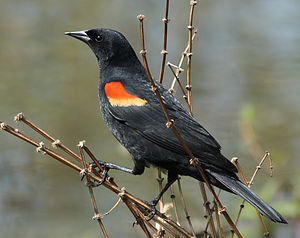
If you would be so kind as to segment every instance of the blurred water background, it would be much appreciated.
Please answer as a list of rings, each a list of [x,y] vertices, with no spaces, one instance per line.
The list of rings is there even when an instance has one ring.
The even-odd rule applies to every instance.
[[[238,156],[248,178],[252,174],[265,149],[271,152],[274,166],[274,178],[269,178],[267,169],[261,170],[253,189],[289,219],[289,226],[276,226],[267,222],[275,237],[300,237],[299,219],[300,179],[300,122],[300,27],[300,5],[298,0],[264,0],[242,1],[237,0],[219,1],[200,0],[196,6],[194,24],[199,32],[194,42],[192,68],[193,103],[195,116],[218,140],[223,147],[223,153],[229,157]],[[65,31],[82,30],[97,27],[108,27],[124,32],[138,54],[140,47],[137,14],[146,14],[145,28],[148,58],[153,75],[158,78],[161,56],[163,27],[161,19],[164,15],[164,1],[116,0],[111,1],[45,0],[1,0],[0,15],[0,73],[0,120],[14,125],[13,116],[21,111],[34,122],[76,151],[78,141],[85,139],[91,149],[99,158],[132,168],[130,156],[113,138],[101,118],[97,100],[98,67],[95,57],[85,45],[64,35]],[[53,160],[36,153],[34,148],[1,131],[0,139],[0,237],[82,237],[99,237],[100,230],[92,219],[93,212],[87,190],[77,174]],[[189,1],[171,1],[168,49],[168,62],[177,63],[186,44],[189,7]],[[156,170],[150,168],[139,178],[115,171],[110,172],[119,184],[143,199],[149,200],[157,193]],[[137,226],[132,229],[133,218],[124,206],[120,206],[103,220],[110,237],[144,237]],[[183,182],[189,209],[196,229],[203,225],[203,214],[202,201],[197,182],[185,177]],[[241,231],[248,237],[263,237],[255,211],[248,206],[242,216]],[[107,211],[118,198],[103,188],[99,188],[97,194],[100,210]],[[236,214],[241,200],[223,192],[222,201],[229,207],[232,214]],[[170,87],[172,75],[167,68],[165,80],[166,87]],[[28,135],[35,136],[29,129],[22,128]],[[255,134],[255,142],[251,136],[252,128]],[[261,149],[256,150],[255,144],[259,144]]]

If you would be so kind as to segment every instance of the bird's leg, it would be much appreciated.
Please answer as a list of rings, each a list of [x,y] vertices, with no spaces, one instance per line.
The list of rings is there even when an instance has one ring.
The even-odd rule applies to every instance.
[[[178,175],[169,171],[168,172],[168,179],[167,183],[157,196],[155,198],[148,202],[146,202],[152,209],[152,210],[149,216],[148,221],[152,219],[156,213],[156,206],[162,196],[175,181],[177,180],[178,176]]]
[[[131,169],[117,165],[111,163],[100,161],[98,159],[98,161],[103,168],[104,169],[102,173],[102,178],[96,186],[98,186],[102,185],[105,180],[106,180],[108,172],[111,169],[119,170],[121,171],[135,175],[139,175],[143,173],[144,171],[145,166],[142,162],[134,160],[134,167],[135,168]],[[95,165],[97,164],[93,163],[93,167],[97,166]]]

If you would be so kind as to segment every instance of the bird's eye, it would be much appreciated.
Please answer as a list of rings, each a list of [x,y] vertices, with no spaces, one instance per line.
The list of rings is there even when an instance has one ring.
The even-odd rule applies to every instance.
[[[98,42],[102,42],[104,38],[103,37],[102,35],[98,35],[95,37],[95,41]]]

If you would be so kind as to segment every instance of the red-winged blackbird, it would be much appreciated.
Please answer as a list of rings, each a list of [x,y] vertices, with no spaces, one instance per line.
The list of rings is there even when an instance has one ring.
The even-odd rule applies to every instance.
[[[175,180],[180,175],[190,176],[198,180],[203,181],[201,176],[196,167],[189,163],[189,158],[185,150],[171,129],[166,127],[166,119],[158,100],[152,89],[144,68],[140,62],[130,44],[122,34],[114,30],[101,28],[75,32],[65,33],[86,43],[96,55],[101,72],[98,91],[100,107],[104,120],[114,136],[131,153],[134,163],[134,168],[130,169],[109,163],[104,163],[107,169],[116,169],[136,175],[143,174],[145,167],[152,165],[168,171],[168,181],[161,193],[150,202],[154,207],[162,195]],[[260,198],[238,179],[236,167],[220,153],[221,148],[218,143],[186,110],[159,82],[155,81],[170,116],[174,121],[174,125],[193,154],[199,161],[211,184],[222,189],[240,196],[253,206],[262,214],[274,222],[287,223],[285,219],[275,210]]]

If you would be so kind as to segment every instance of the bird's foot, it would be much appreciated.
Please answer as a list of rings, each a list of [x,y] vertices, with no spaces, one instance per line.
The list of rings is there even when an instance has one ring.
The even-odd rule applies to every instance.
[[[109,167],[107,165],[109,164],[106,162],[100,161],[102,160],[97,160],[97,164],[96,162],[91,162],[90,165],[91,165],[93,169],[99,168],[100,170],[99,165],[99,163],[102,168]]]
[[[111,169],[105,166],[103,166],[104,169],[102,173],[102,178],[96,185],[96,187],[101,186],[105,181],[107,177],[108,171]]]
[[[92,186],[95,187],[101,186],[105,181],[108,175],[108,171],[110,170],[110,163],[104,162],[98,160],[98,163],[102,166],[103,170],[101,174],[102,174],[102,179],[97,183],[93,183],[93,185]],[[82,175],[81,180],[82,181],[86,175],[86,170],[84,169],[79,173]],[[93,169],[98,168],[98,165],[94,162],[89,164],[91,165]],[[89,185],[90,187],[92,185],[90,183]]]
[[[105,181],[108,175],[108,171],[110,170],[110,163],[105,162],[98,160],[97,160],[99,164],[100,164],[103,169],[102,173],[100,174],[102,174],[102,178],[99,182],[95,184],[95,187],[101,186]],[[98,163],[93,162],[92,164],[91,162],[91,165],[93,169],[99,168],[100,167],[96,164]]]
[[[151,211],[148,215],[147,221],[148,221],[152,220],[155,215],[156,215],[157,211],[156,206],[158,202],[156,199],[154,199],[150,201],[144,201],[150,208],[151,206]]]

